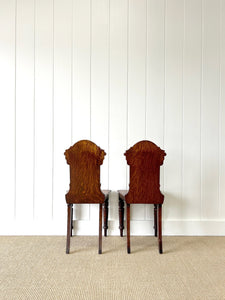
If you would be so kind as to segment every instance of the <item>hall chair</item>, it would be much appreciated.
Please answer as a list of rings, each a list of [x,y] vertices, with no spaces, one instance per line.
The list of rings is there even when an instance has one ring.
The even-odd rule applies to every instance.
[[[160,167],[163,163],[166,153],[153,143],[144,139],[136,144],[124,153],[127,163],[130,167],[130,179],[129,190],[119,190],[119,209],[120,235],[123,236],[123,232],[124,226],[123,222],[124,214],[124,203],[126,203],[127,211],[127,251],[129,253],[131,252],[130,241],[130,204],[154,204],[154,234],[158,239],[158,243],[159,253],[163,253],[162,240],[162,205],[164,201],[164,195],[160,191]]]
[[[65,197],[67,205],[67,230],[66,251],[67,255],[70,251],[70,237],[72,236],[73,222],[73,204],[99,204],[99,229],[98,252],[100,255],[102,252],[102,211],[104,207],[104,235],[107,236],[108,206],[109,190],[101,190],[100,177],[100,165],[102,165],[106,152],[103,150],[94,143],[88,140],[80,140],[64,152],[68,164],[70,167],[70,187]]]

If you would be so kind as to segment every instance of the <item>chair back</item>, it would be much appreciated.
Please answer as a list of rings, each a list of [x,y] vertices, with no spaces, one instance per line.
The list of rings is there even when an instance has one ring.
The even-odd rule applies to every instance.
[[[70,168],[70,187],[69,191],[66,195],[66,199],[67,203],[104,203],[105,197],[100,188],[100,165],[103,163],[104,157],[107,154],[103,150],[94,143],[88,140],[81,140],[64,152],[68,165],[69,163]]]
[[[160,167],[163,163],[166,153],[153,143],[149,141],[144,140],[137,143],[132,147],[128,150],[127,150],[125,154],[127,162],[130,167],[130,179],[129,190],[125,198],[127,203],[139,203],[162,204],[164,200],[164,195],[160,191]]]

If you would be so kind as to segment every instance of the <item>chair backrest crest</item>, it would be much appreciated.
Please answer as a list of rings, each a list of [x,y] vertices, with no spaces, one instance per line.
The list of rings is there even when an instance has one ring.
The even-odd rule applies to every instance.
[[[103,150],[94,143],[88,140],[81,140],[76,143],[64,152],[68,164],[69,164],[74,160],[80,159],[80,157],[86,153],[86,155],[91,157],[96,158],[96,160],[97,164],[101,165],[103,163],[104,157],[106,154],[104,150]]]

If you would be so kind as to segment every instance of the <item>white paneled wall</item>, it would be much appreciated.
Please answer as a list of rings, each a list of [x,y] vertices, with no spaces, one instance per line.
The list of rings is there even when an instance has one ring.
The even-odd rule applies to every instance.
[[[65,196],[69,183],[69,169],[64,157],[64,151],[79,139],[89,139],[108,152],[101,170],[102,188],[111,189],[109,219],[109,234],[118,234],[118,198],[116,190],[128,188],[129,173],[123,153],[135,143],[143,139],[149,139],[166,151],[167,155],[161,171],[161,189],[165,195],[163,234],[204,235],[225,235],[225,0],[0,0],[0,174],[1,190],[0,213],[0,234],[66,234],[66,209]],[[74,212],[76,234],[98,234],[98,205],[79,205]],[[132,220],[131,227],[132,234],[152,234],[152,207],[144,205],[132,206],[131,216]]]

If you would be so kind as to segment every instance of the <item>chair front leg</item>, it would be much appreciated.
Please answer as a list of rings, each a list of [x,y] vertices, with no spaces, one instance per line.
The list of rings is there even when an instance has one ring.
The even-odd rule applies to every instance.
[[[158,204],[158,241],[159,253],[161,254],[163,253],[162,244],[162,204]]]
[[[158,205],[154,204],[154,234],[156,238],[157,236],[157,206]]]
[[[98,254],[102,254],[102,203],[100,203],[99,206],[99,247]]]
[[[130,204],[127,203],[127,253],[129,254],[131,252],[130,245]]]
[[[67,235],[66,250],[66,254],[69,254],[70,248],[70,243],[71,227],[71,212],[72,204],[67,204],[67,213],[68,211],[67,216]]]

